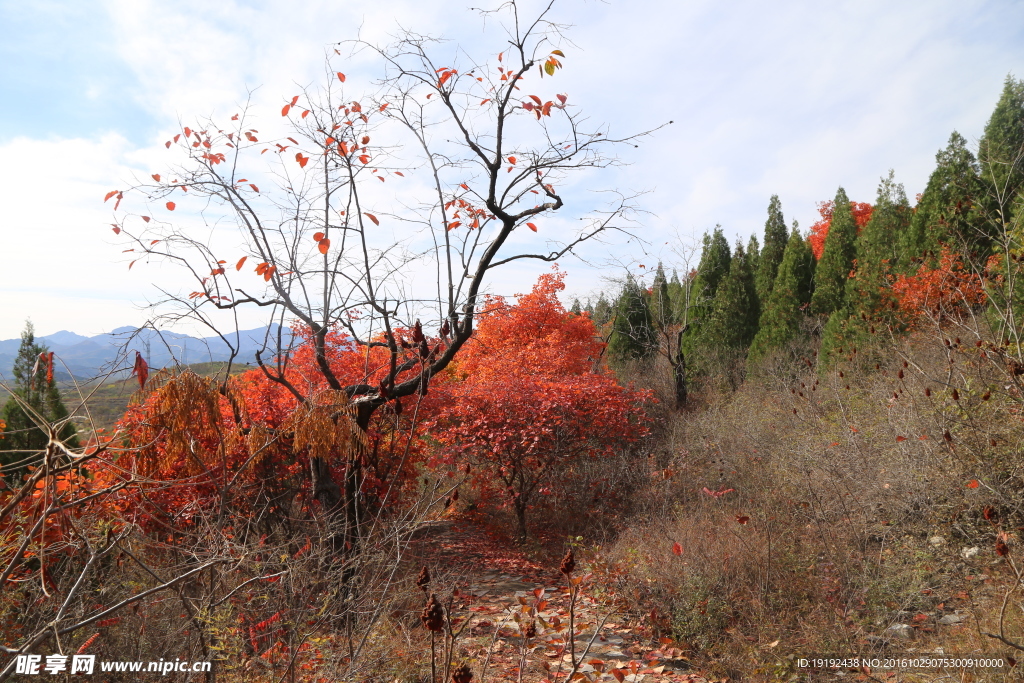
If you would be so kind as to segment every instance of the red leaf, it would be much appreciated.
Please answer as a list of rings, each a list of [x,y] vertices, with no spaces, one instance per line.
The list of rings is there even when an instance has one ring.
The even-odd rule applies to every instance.
[[[301,153],[297,153],[295,157],[301,168],[304,168],[309,161],[309,157],[304,157]]]
[[[290,103],[293,107],[296,104],[299,98],[299,94],[295,96],[294,95]]]
[[[683,550],[682,546],[679,542],[675,542],[672,547],[672,551],[675,555],[679,556],[682,554]]]
[[[281,113],[282,116],[287,116],[290,110],[291,106],[291,105],[287,104],[282,108]]]
[[[346,80],[346,76],[341,72],[337,72],[337,76],[340,82],[344,83]]]
[[[372,214],[364,212],[364,216],[365,214],[375,225],[379,225],[379,222],[377,218]]]
[[[965,486],[968,488],[972,489],[976,489],[978,488],[980,484],[978,480],[977,479],[973,479]]]
[[[318,242],[324,239],[325,237],[325,233],[319,231],[314,234],[313,239]]]
[[[515,156],[510,156],[509,155],[508,160],[509,163],[514,165],[515,164],[517,160]]]
[[[480,104],[481,106],[491,101],[489,97],[488,99],[481,100]]]
[[[160,182],[161,178],[160,174],[152,174],[152,176],[151,176],[156,182]]]
[[[537,227],[534,223],[530,222],[531,223],[527,223],[528,228],[533,231],[537,233]]]
[[[750,520],[749,516],[739,515],[737,515],[736,518],[737,523],[741,525],[746,525]]]
[[[151,221],[151,218],[148,216],[141,216],[142,220],[147,223]]]
[[[149,367],[145,360],[142,356],[140,352],[136,351],[136,356],[132,373],[132,376],[137,377],[141,389],[143,389],[148,378]]]
[[[254,184],[250,184],[251,189],[256,192],[259,193],[259,188]]]
[[[167,201],[166,206],[167,210],[171,211],[175,211],[176,206],[175,202],[171,201]]]
[[[326,255],[328,251],[330,244],[330,240],[326,238],[319,240],[318,244],[318,248],[321,254]]]
[[[619,683],[623,682],[626,674],[626,670],[619,668],[615,668],[609,671]]]
[[[896,439],[897,442],[902,442],[907,440],[907,438],[903,436],[897,436]]]
[[[236,265],[236,270],[240,271],[244,264],[247,259],[247,256],[242,256],[239,260]]]
[[[400,177],[404,177],[404,175],[403,173],[399,171],[395,171],[394,174],[400,176]]]
[[[368,163],[370,159],[369,155],[363,154],[358,157],[360,161],[364,165]]]
[[[301,113],[301,118],[306,118],[309,114],[310,113],[309,110],[303,110],[302,115]]]
[[[107,193],[104,198],[104,202],[108,201],[111,198],[115,196],[120,192],[116,190],[114,190]]]
[[[120,227],[115,225],[115,226],[112,227],[112,229],[115,234],[119,234],[121,232],[121,228]]]
[[[184,130],[184,134],[186,137],[190,137],[192,133],[192,132],[189,127],[185,127]]]

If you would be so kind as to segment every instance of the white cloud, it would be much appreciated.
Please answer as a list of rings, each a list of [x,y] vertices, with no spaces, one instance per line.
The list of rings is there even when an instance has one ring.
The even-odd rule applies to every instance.
[[[844,185],[854,199],[872,202],[878,179],[893,167],[911,197],[924,187],[935,154],[955,127],[970,139],[979,136],[1008,71],[1024,76],[1024,5],[1014,2],[965,2],[950,0],[902,3],[878,0],[822,4],[803,0],[785,3],[636,0],[631,3],[564,2],[554,11],[574,24],[564,69],[555,80],[527,83],[546,95],[568,91],[570,101],[619,134],[676,121],[636,148],[621,150],[627,165],[603,181],[621,189],[652,190],[642,201],[651,212],[643,232],[656,254],[677,230],[690,237],[721,222],[729,236],[762,230],[769,195],[779,193],[787,216],[807,226],[816,218],[815,205]],[[381,42],[401,24],[426,34],[446,34],[477,50],[483,38],[476,12],[436,0],[340,3],[317,0],[300,5],[274,0],[261,3],[134,0],[104,0],[109,47],[135,78],[118,87],[107,78],[81,83],[83,99],[119,98],[150,115],[142,131],[137,120],[110,120],[110,134],[96,139],[57,127],[41,139],[16,138],[0,147],[0,223],[4,240],[0,289],[5,315],[0,321],[0,339],[16,336],[26,316],[33,316],[42,335],[64,327],[87,334],[143,319],[130,304],[147,299],[150,279],[168,277],[156,268],[129,270],[109,238],[110,206],[100,201],[106,191],[167,164],[162,142],[178,129],[178,117],[229,116],[255,87],[254,104],[272,113],[301,86],[322,79],[326,44],[358,35]],[[623,262],[652,260],[636,245],[589,249],[587,256],[601,262],[604,251]],[[353,90],[373,78],[367,54],[344,59]],[[566,259],[572,289],[583,291],[600,286],[598,275]],[[525,291],[537,267],[500,275],[495,290]]]

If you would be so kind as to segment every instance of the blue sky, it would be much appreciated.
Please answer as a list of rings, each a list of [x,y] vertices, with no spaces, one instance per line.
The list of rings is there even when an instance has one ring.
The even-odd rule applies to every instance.
[[[762,232],[769,195],[779,193],[787,220],[797,218],[805,229],[815,220],[815,202],[830,198],[840,184],[858,201],[872,201],[879,178],[892,168],[911,198],[923,189],[937,152],[954,129],[976,141],[1009,73],[1024,77],[1024,3],[953,0],[822,2],[694,2],[566,0],[556,5],[555,17],[574,26],[560,86],[595,121],[607,122],[613,132],[628,132],[676,122],[622,157],[629,165],[592,179],[596,186],[645,191],[643,229],[648,245],[622,244],[589,253],[594,262],[631,268],[676,259],[671,252],[720,222],[731,238]],[[158,268],[128,270],[109,228],[110,208],[101,196],[137,174],[160,169],[162,144],[178,127],[179,118],[229,113],[254,89],[254,103],[272,108],[299,86],[318,81],[326,44],[360,35],[380,42],[400,23],[425,33],[453,36],[471,52],[484,50],[477,14],[451,1],[223,2],[124,0],[0,2],[0,232],[0,339],[17,336],[28,316],[43,335],[63,328],[90,335],[147,319],[142,305],[169,276]],[[570,290],[583,294],[602,288],[604,272],[566,259]],[[492,283],[495,292],[509,294],[527,289],[537,270],[508,271]],[[369,79],[369,65],[355,60],[349,72]]]

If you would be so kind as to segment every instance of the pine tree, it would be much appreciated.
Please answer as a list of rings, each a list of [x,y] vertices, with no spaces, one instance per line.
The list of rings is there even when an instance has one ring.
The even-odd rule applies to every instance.
[[[710,317],[707,325],[703,326],[701,334],[705,345],[736,350],[747,348],[757,331],[757,318],[756,295],[753,275],[743,245],[738,242],[732,256],[729,273],[720,283],[715,296]]]
[[[987,190],[986,208],[991,222],[995,226],[1009,224],[1013,216],[1021,212],[1024,201],[1020,191],[1024,188],[1024,81],[1015,79],[1008,75],[1000,98],[986,126],[979,144],[978,159],[981,171],[981,179]]]
[[[813,251],[794,225],[768,299],[764,304],[757,333],[751,345],[749,356],[750,360],[760,360],[772,350],[782,348],[800,334],[801,322],[805,316],[805,310],[811,299],[810,287],[814,265]]]
[[[852,268],[856,252],[857,227],[850,208],[850,202],[844,189],[840,186],[835,197],[833,215],[821,258],[815,269],[815,288],[811,303],[812,312],[818,314],[830,314],[844,306],[845,302],[846,281]]]
[[[780,202],[778,195],[772,195],[768,209],[768,218],[765,224],[764,245],[761,252],[755,278],[756,290],[762,305],[768,300],[772,289],[789,240]]]
[[[668,283],[662,263],[659,262],[653,280],[649,306],[653,323],[656,329],[663,330],[673,324],[675,320],[673,305]]]
[[[697,351],[702,339],[701,328],[707,325],[711,314],[716,293],[720,283],[729,274],[732,258],[730,248],[720,225],[715,228],[712,234],[705,233],[703,237],[703,246],[700,261],[687,293],[676,300],[675,313],[676,320],[685,321],[686,331],[681,341],[681,348],[684,355],[690,355]]]
[[[613,315],[612,307],[602,291],[597,302],[593,307],[592,314],[592,319],[596,328],[600,330],[612,319]]]
[[[943,245],[955,252],[979,249],[987,251],[983,232],[972,209],[981,194],[977,161],[968,148],[966,139],[954,130],[946,148],[936,153],[936,166],[920,199],[905,235],[901,268],[903,272],[916,270],[918,260],[923,257],[930,266],[934,267],[938,261]]]
[[[631,274],[627,274],[627,278],[616,304],[611,336],[608,345],[608,351],[614,361],[635,361],[648,359],[657,350],[657,341],[650,312],[644,292]]]
[[[894,175],[892,171],[881,181],[872,215],[856,242],[856,271],[847,279],[843,308],[834,312],[823,332],[820,356],[827,359],[835,347],[867,347],[870,328],[895,323],[895,306],[890,285],[901,257],[900,246],[905,243],[905,234],[910,224],[912,214],[902,185],[895,182]]]
[[[48,374],[44,363],[39,362],[40,356],[49,351],[46,347],[35,342],[34,328],[31,322],[27,322],[13,367],[14,383],[12,390],[49,424],[59,422],[68,417],[68,412],[61,398],[54,377]],[[39,461],[50,437],[25,412],[13,396],[7,400],[0,415],[6,426],[0,445],[0,465],[6,470],[15,463],[21,463],[13,469],[20,472],[29,464]],[[75,426],[67,422],[58,434],[68,447],[78,447]]]

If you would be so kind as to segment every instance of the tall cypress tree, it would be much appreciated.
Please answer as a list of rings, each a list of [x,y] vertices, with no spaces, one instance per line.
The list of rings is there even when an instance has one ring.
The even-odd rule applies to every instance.
[[[670,293],[669,286],[662,263],[659,261],[654,278],[650,298],[650,309],[653,323],[656,328],[660,330],[664,329],[674,322],[673,304]]]
[[[657,341],[653,327],[653,323],[644,292],[631,274],[628,274],[616,304],[611,336],[608,345],[608,350],[613,360],[624,361],[643,360],[649,358],[657,348]]]
[[[68,417],[68,412],[61,398],[54,377],[48,377],[46,368],[39,360],[40,356],[48,351],[47,347],[35,342],[33,323],[27,321],[13,368],[14,382],[13,391],[48,423],[56,423]],[[3,440],[0,440],[0,465],[6,469],[17,462],[16,471],[22,471],[25,466],[39,461],[49,441],[48,433],[37,426],[12,395],[4,405],[0,417],[6,424]],[[67,446],[74,448],[79,446],[74,425],[68,423],[57,433]]]
[[[986,203],[990,224],[995,226],[1009,224],[1013,216],[1019,214],[1024,200],[1020,193],[1024,186],[1024,81],[1015,79],[1008,75],[1000,98],[986,126],[979,144],[978,158],[981,171],[981,179],[987,190],[988,197]]]
[[[982,228],[978,224],[978,216],[972,209],[981,195],[976,158],[968,148],[966,139],[954,130],[947,147],[936,154],[936,166],[918,203],[905,236],[901,267],[904,272],[914,270],[916,261],[923,257],[930,267],[935,267],[943,245],[955,252],[965,250],[969,253],[977,249],[988,251]]]
[[[875,205],[870,219],[856,241],[856,272],[846,280],[845,305],[833,313],[823,333],[821,355],[827,358],[834,347],[865,346],[870,326],[896,322],[890,284],[897,265],[901,260],[900,246],[905,243],[905,234],[909,226],[912,214],[902,185],[895,182],[891,170],[887,178],[883,178],[879,186]]]
[[[855,243],[857,236],[857,227],[851,211],[850,202],[844,189],[840,186],[835,197],[833,214],[821,259],[815,268],[815,282],[811,305],[812,312],[818,314],[831,314],[844,306],[845,300],[846,281],[852,268],[856,252]]]
[[[676,320],[686,321],[687,331],[680,343],[683,353],[688,355],[697,350],[703,336],[700,331],[709,321],[712,311],[716,293],[721,282],[729,274],[732,257],[729,245],[719,224],[710,235],[705,233],[703,237],[703,247],[696,273],[689,287],[688,296],[680,297],[676,304]]]
[[[810,287],[814,265],[813,251],[794,225],[768,299],[763,305],[757,333],[751,345],[749,356],[751,360],[758,360],[773,350],[783,347],[799,335],[801,322],[805,316],[806,307],[812,297]]]
[[[701,329],[704,345],[736,350],[747,348],[757,331],[757,318],[756,295],[754,280],[743,245],[738,241],[731,260],[729,273],[721,282],[717,289],[708,323]]]
[[[764,242],[756,272],[755,281],[757,294],[763,306],[770,296],[789,238],[778,195],[772,195],[768,209],[768,218],[765,224]]]

